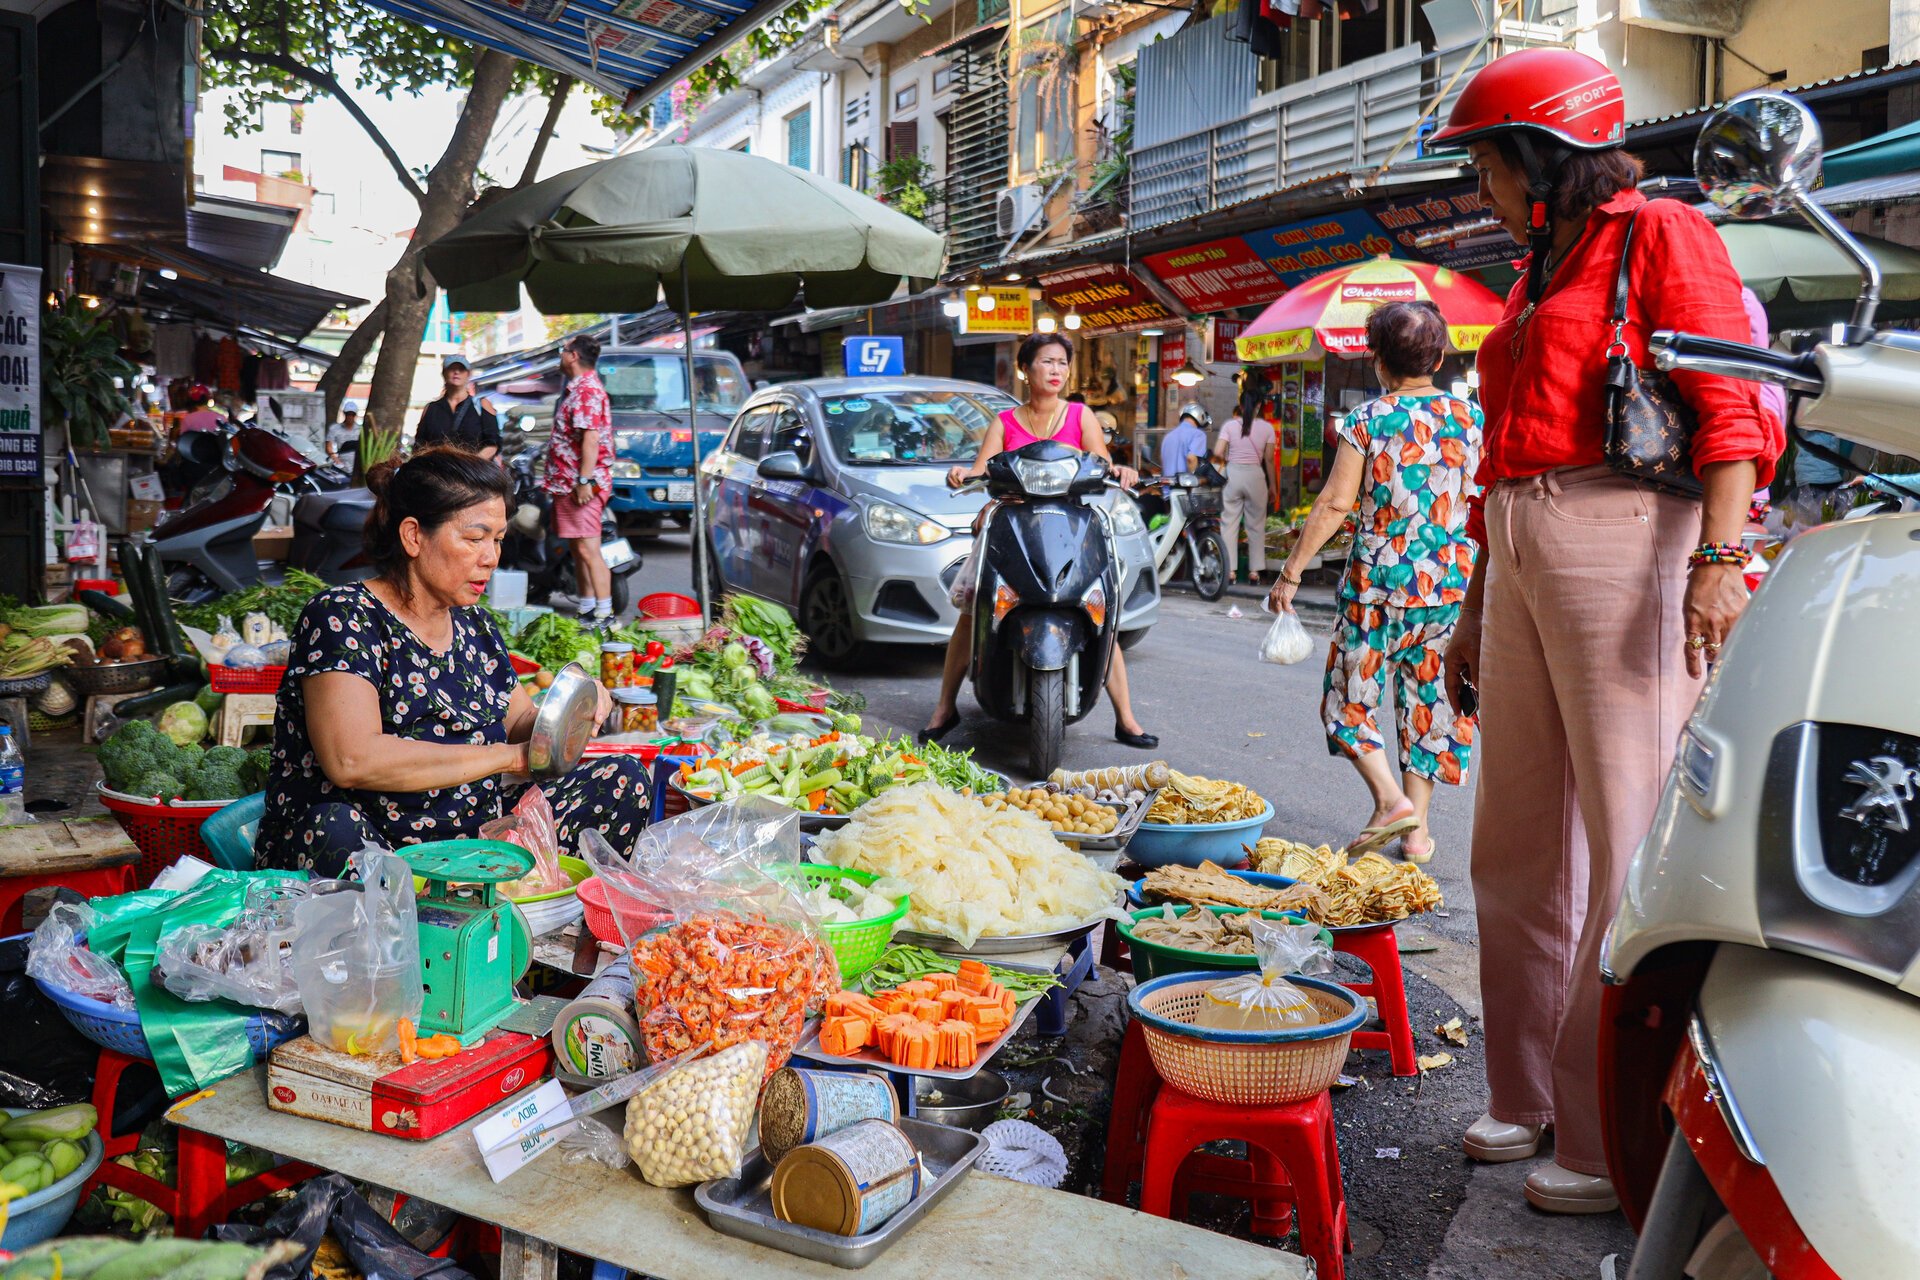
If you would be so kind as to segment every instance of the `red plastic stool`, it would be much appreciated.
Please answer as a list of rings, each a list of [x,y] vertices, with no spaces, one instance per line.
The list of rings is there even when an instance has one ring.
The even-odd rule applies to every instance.
[[[48,886],[63,886],[71,888],[86,898],[112,896],[133,891],[137,884],[137,855],[130,854],[123,865],[41,874],[8,875],[0,878],[0,936],[20,933],[23,927],[23,906],[25,896],[37,888]]]
[[[1253,1201],[1256,1231],[1269,1234],[1277,1221],[1272,1202],[1290,1199],[1300,1222],[1300,1251],[1314,1260],[1320,1280],[1344,1280],[1344,1252],[1352,1248],[1329,1094],[1324,1091],[1307,1100],[1271,1106],[1249,1107],[1213,1103],[1163,1085],[1153,1103],[1149,1120],[1140,1211],[1170,1218],[1175,1189],[1196,1147],[1219,1140],[1243,1140],[1250,1155],[1246,1162],[1210,1156],[1188,1178],[1188,1186],[1214,1189]],[[1251,1179],[1234,1167],[1250,1167]]]
[[[1372,980],[1366,984],[1341,979],[1345,985],[1360,995],[1374,997],[1382,1029],[1355,1031],[1350,1044],[1357,1049],[1387,1049],[1393,1076],[1416,1076],[1418,1069],[1395,926],[1388,924],[1334,931],[1335,949],[1363,961],[1371,972]]]
[[[101,1049],[92,1099],[100,1118],[99,1131],[104,1150],[103,1161],[83,1189],[82,1200],[102,1183],[152,1203],[173,1220],[176,1237],[199,1239],[209,1227],[225,1220],[234,1209],[317,1175],[321,1171],[304,1163],[290,1162],[229,1186],[227,1179],[227,1153],[225,1140],[179,1126],[175,1184],[171,1186],[116,1162],[116,1157],[132,1153],[138,1146],[140,1134],[111,1135],[111,1119],[120,1081],[128,1067],[152,1063],[113,1050]]]

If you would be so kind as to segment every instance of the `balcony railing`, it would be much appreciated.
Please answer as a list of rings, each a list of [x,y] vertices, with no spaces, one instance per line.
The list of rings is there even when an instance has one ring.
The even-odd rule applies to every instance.
[[[1418,120],[1422,110],[1469,58],[1476,67],[1488,56],[1475,41],[1431,52],[1410,45],[1260,96],[1239,118],[1133,150],[1130,219],[1134,227],[1147,227],[1199,215],[1332,173],[1366,170],[1380,165]],[[1454,98],[1471,74],[1457,78],[1433,117],[1444,120]],[[1415,146],[1410,140],[1398,153],[1401,160],[1414,158]],[[1138,107],[1144,118],[1152,106],[1143,99]],[[1140,92],[1144,96],[1152,83],[1143,76]]]

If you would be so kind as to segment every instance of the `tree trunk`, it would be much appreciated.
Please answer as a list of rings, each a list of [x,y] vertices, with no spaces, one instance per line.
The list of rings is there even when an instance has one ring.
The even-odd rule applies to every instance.
[[[513,80],[517,59],[488,48],[476,62],[472,84],[447,149],[428,176],[427,191],[409,247],[386,276],[386,323],[370,391],[367,415],[383,426],[400,426],[406,419],[424,331],[437,289],[420,260],[421,250],[460,223],[471,201],[478,163]]]
[[[348,337],[326,371],[317,382],[316,389],[324,394],[326,419],[330,423],[337,419],[348,390],[386,326],[387,303],[383,300],[376,304]]]

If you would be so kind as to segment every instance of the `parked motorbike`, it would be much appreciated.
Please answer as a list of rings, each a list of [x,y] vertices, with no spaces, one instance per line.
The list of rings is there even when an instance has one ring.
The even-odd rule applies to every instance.
[[[1112,483],[1105,461],[1047,439],[992,457],[984,479],[963,487],[962,492],[981,486],[997,501],[981,533],[970,675],[979,704],[996,719],[1027,724],[1032,776],[1045,779],[1060,762],[1066,726],[1084,717],[1100,699],[1116,641],[1118,575],[1113,533],[1104,507],[1087,500]]]
[[[525,571],[528,575],[527,596],[534,603],[549,603],[555,595],[577,596],[578,590],[571,547],[553,531],[552,498],[539,484],[539,464],[545,448],[532,446],[513,455],[508,464],[515,483],[507,537],[501,553],[500,568]],[[620,533],[611,511],[603,515],[601,553],[609,568],[612,604],[615,615],[623,614],[631,598],[630,577],[641,566],[642,557]]]
[[[1230,560],[1221,526],[1224,480],[1211,463],[1203,462],[1201,471],[1141,481],[1140,490],[1162,495],[1169,508],[1164,523],[1151,534],[1158,580],[1163,587],[1184,571],[1200,598],[1214,602],[1224,594],[1228,580]]]
[[[1628,870],[1622,901],[1603,953],[1601,1088],[1610,1175],[1640,1238],[1628,1280],[1747,1280],[1808,1277],[1886,1280],[1920,1274],[1920,1097],[1910,1080],[1920,1043],[1920,686],[1909,675],[1920,612],[1920,516],[1895,511],[1817,527],[1786,544],[1729,639],[1687,726],[1651,832]],[[1864,287],[1852,321],[1806,353],[1789,354],[1681,333],[1654,335],[1656,363],[1778,384],[1802,396],[1798,422],[1888,452],[1920,454],[1920,334],[1872,329],[1880,271],[1859,244],[1807,195],[1818,182],[1820,138],[1811,112],[1785,95],[1758,92],[1737,98],[1710,118],[1696,148],[1696,170],[1710,199],[1737,218],[1796,211],[1860,269]]]
[[[254,551],[253,539],[266,522],[270,503],[288,487],[302,484],[316,465],[284,436],[249,423],[220,434],[219,470],[203,476],[193,487],[186,506],[163,519],[147,537],[167,568],[169,594],[176,599],[197,602],[236,592],[262,580],[262,568]],[[195,437],[213,437],[216,433],[198,432],[186,435],[197,455],[205,448]]]

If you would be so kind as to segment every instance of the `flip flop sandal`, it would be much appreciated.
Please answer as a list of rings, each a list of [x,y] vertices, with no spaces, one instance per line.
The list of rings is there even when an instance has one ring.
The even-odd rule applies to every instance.
[[[1350,857],[1357,857],[1379,850],[1404,834],[1418,829],[1421,825],[1418,818],[1411,815],[1393,822],[1374,827],[1363,828],[1359,838],[1347,846],[1344,851]]]
[[[1437,845],[1431,839],[1425,850],[1417,854],[1411,851],[1403,840],[1401,844],[1401,852],[1404,860],[1420,866],[1428,865],[1432,860]]]

